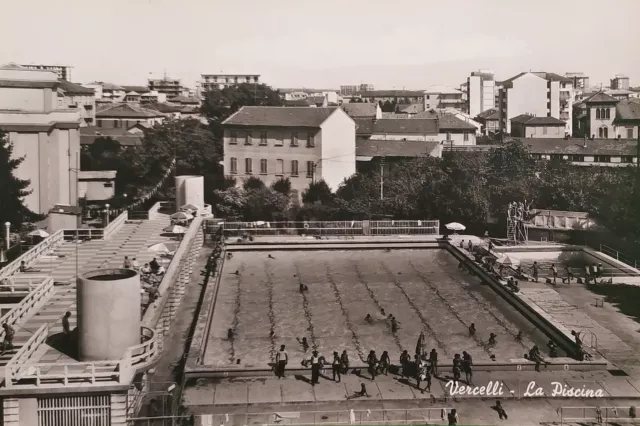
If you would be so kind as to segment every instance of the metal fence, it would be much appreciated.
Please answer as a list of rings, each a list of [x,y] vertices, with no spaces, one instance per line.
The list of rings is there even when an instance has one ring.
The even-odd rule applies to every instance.
[[[216,414],[192,416],[177,416],[139,417],[127,419],[127,426],[181,426],[192,425],[197,426],[214,425],[248,425],[252,424],[269,425],[311,425],[374,424],[409,424],[434,425],[447,424],[447,414],[452,409],[448,407],[433,407],[431,408],[401,409],[342,410],[338,411],[283,411],[248,413]],[[460,419],[464,424],[464,419]]]
[[[252,222],[221,222],[226,237],[237,237],[247,234],[253,236],[267,236],[308,235],[320,237],[366,236],[370,235],[377,236],[410,235],[438,235],[440,231],[440,225],[438,220],[386,220],[382,221],[356,220],[349,221],[328,221],[266,222],[262,221]]]
[[[635,415],[636,411],[636,407],[627,406],[615,407],[599,407],[595,406],[589,407],[584,406],[582,407],[562,407],[557,410],[560,417],[560,425],[576,423],[592,422],[605,425],[610,424],[630,423],[638,421]]]

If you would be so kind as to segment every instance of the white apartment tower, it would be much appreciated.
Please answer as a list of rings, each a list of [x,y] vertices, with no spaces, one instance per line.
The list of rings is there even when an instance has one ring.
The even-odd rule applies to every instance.
[[[467,91],[469,110],[469,116],[474,117],[485,111],[495,107],[495,73],[491,70],[479,70],[471,73],[471,76],[467,80]]]

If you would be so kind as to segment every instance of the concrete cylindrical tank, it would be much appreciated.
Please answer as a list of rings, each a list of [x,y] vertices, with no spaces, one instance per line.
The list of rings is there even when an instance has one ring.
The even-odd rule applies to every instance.
[[[176,202],[177,208],[187,204],[192,204],[198,207],[201,212],[204,208],[204,180],[203,176],[196,176],[187,175],[183,176],[176,176],[175,180],[176,188]]]
[[[140,277],[136,271],[128,269],[105,269],[85,273],[78,278],[77,285],[77,309],[78,353],[81,361],[116,360],[122,358],[127,348],[140,343],[141,311],[141,292]]]

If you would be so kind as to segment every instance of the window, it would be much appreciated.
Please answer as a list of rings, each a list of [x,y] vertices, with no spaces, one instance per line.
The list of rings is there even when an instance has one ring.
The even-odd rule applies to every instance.
[[[97,125],[98,127],[102,127],[103,125],[103,121],[101,120],[97,120]]]
[[[260,174],[267,174],[267,159],[261,159],[260,162]]]
[[[114,120],[114,128],[119,128],[121,123],[120,122],[119,120]]]
[[[252,136],[251,132],[248,131],[246,134],[245,139],[245,145],[252,145]]]
[[[598,131],[598,136],[599,138],[603,138],[603,134],[604,134],[603,128],[599,128]]]
[[[232,157],[230,159],[230,174],[237,174],[238,170],[237,171],[238,166],[237,159],[238,158]]]
[[[314,177],[315,167],[315,163],[312,161],[307,161],[306,166],[307,168],[306,173],[306,177],[308,178],[312,178]]]
[[[596,109],[596,119],[601,119],[601,111],[600,109]]]
[[[610,109],[608,108],[603,111],[605,111],[606,119],[610,119]]]
[[[584,156],[582,155],[569,155],[569,161],[574,162],[584,162]]]
[[[298,175],[298,160],[292,160],[291,163],[291,176],[297,177]]]
[[[106,188],[111,188],[113,187],[113,183],[111,182],[107,182],[102,185]]]
[[[608,129],[609,128],[605,127],[603,129],[603,136],[605,139],[608,138]]]
[[[278,133],[275,137],[275,146],[283,146],[284,142],[284,136],[282,133]]]
[[[469,142],[469,135],[468,133],[464,133],[463,136],[463,141],[467,142],[468,140]]]
[[[230,134],[230,144],[237,144],[237,138],[238,136],[236,131],[231,131]]]
[[[547,126],[543,126],[542,128],[543,132],[543,135],[546,135],[547,133]]]
[[[291,146],[298,146],[298,133],[296,132],[292,132],[291,135]]]
[[[260,135],[260,145],[264,145],[263,146],[267,145],[268,136],[267,132],[261,132]]]
[[[307,136],[307,147],[315,147],[314,135],[310,133]]]
[[[246,158],[245,161],[245,174],[252,174],[252,159],[250,158]]]
[[[624,163],[633,163],[633,156],[622,156],[621,158],[621,162]]]
[[[594,162],[605,163],[609,163],[611,159],[611,156],[606,155],[602,155],[600,156],[595,156],[594,158]]]
[[[627,134],[626,138],[627,137],[629,139],[633,139],[634,135],[633,134],[633,129],[632,127],[628,127],[626,128]]]
[[[284,174],[284,161],[281,159],[277,159],[276,162],[276,176],[283,176]]]
[[[551,154],[550,156],[550,160],[561,160],[563,159],[563,155],[561,154]]]

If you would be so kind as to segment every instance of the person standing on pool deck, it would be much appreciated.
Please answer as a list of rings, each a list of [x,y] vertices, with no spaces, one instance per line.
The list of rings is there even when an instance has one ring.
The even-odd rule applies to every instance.
[[[286,366],[288,362],[288,355],[285,349],[285,345],[281,345],[279,350],[276,355],[276,376],[280,379],[285,378],[285,372]]]
[[[378,362],[378,360],[374,350],[371,350],[367,358],[368,370],[368,371],[371,376],[371,380],[375,380],[376,374],[376,370]]]
[[[463,351],[462,368],[465,374],[466,381],[468,385],[473,386],[472,380],[473,374],[472,367],[473,363],[471,355],[465,351]]]
[[[319,378],[320,372],[322,366],[321,365],[320,357],[318,356],[318,352],[314,350],[312,353],[312,356],[310,360],[312,377],[311,378],[311,382],[312,386],[314,386],[319,382]]]
[[[538,282],[538,266],[537,261],[534,261],[534,262],[531,268],[533,275],[534,280],[537,282]]]
[[[340,359],[342,374],[347,374],[348,370],[350,364],[348,355],[346,350],[343,350]]]
[[[550,267],[553,277],[553,282],[555,286],[557,284],[557,280],[558,272],[554,264],[551,264],[551,269]]]
[[[402,376],[407,378],[410,367],[409,368],[410,361],[410,357],[407,350],[403,350],[399,360],[402,367]]]
[[[573,279],[573,274],[570,269],[569,266],[566,266],[565,269],[567,276],[567,283],[570,284],[572,279]]]
[[[438,373],[438,354],[435,348],[431,350],[429,357],[429,359],[431,366],[432,371],[434,376],[437,377]]]
[[[341,362],[340,357],[337,351],[334,351],[333,354],[332,368],[333,380],[338,383],[341,381]]]

